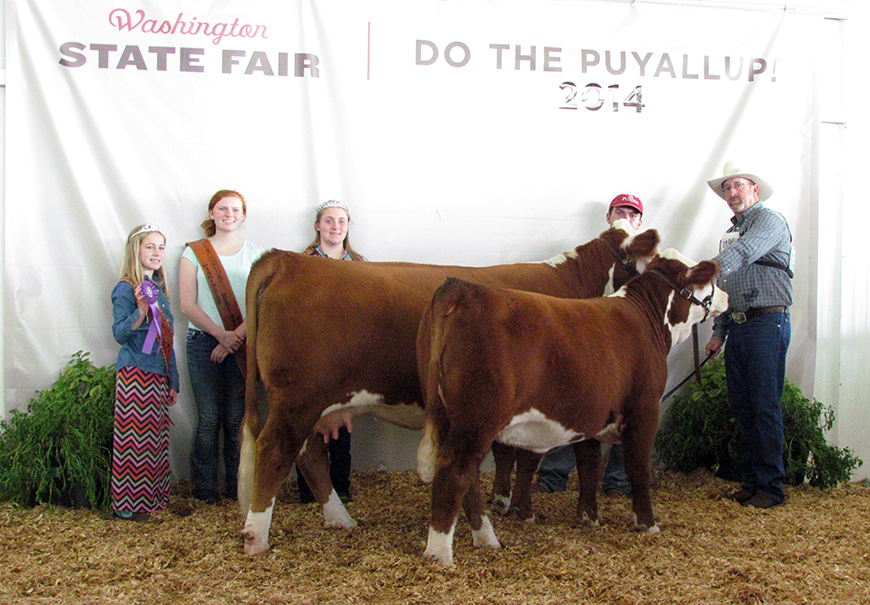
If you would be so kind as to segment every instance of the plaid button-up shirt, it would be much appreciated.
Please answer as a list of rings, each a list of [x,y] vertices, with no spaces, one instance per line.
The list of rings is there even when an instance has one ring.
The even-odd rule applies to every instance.
[[[732,225],[725,234],[720,245],[720,253],[715,257],[720,266],[719,286],[729,295],[729,311],[717,317],[714,323],[714,335],[724,340],[731,317],[731,312],[744,311],[753,308],[780,305],[788,307],[792,304],[793,294],[791,279],[786,272],[779,268],[754,264],[758,260],[774,262],[789,267],[792,250],[792,239],[787,221],[781,214],[766,207],[759,201],[738,218],[732,217]]]

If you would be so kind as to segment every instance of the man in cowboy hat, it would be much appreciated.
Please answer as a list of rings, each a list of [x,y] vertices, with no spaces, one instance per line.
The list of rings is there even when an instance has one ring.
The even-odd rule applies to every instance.
[[[557,492],[566,490],[570,473],[576,466],[573,447],[571,444],[552,449],[542,458],[538,471],[538,481],[533,486],[533,491],[542,492]],[[605,451],[607,462],[602,479],[602,487],[608,496],[622,495],[631,496],[631,489],[624,466],[622,444],[615,444]],[[619,194],[609,204],[606,220],[611,227],[616,220],[627,219],[632,229],[639,231],[642,224],[644,207],[642,201],[636,196],[628,194]]]
[[[741,468],[743,476],[742,487],[726,497],[746,506],[770,508],[784,503],[783,420],[780,406],[785,376],[785,360],[791,332],[789,310],[793,296],[791,279],[792,239],[788,223],[781,214],[766,207],[762,202],[772,196],[773,188],[757,174],[743,169],[739,163],[732,161],[725,165],[722,177],[708,181],[710,188],[725,201],[734,214],[731,225],[720,242],[720,251],[715,259],[720,265],[719,286],[729,294],[729,310],[715,319],[712,337],[706,347],[707,355],[717,355],[726,339],[725,362],[729,404],[741,431]]]

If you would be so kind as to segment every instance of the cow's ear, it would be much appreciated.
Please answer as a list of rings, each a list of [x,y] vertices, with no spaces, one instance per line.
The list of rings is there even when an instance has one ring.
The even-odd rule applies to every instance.
[[[718,262],[714,260],[702,261],[690,268],[686,273],[683,286],[688,286],[704,284],[705,285],[713,281],[719,273],[719,267]]]
[[[641,259],[643,258],[647,259],[655,255],[660,241],[658,232],[654,229],[650,229],[632,237],[628,243],[627,249],[628,257],[633,260]]]

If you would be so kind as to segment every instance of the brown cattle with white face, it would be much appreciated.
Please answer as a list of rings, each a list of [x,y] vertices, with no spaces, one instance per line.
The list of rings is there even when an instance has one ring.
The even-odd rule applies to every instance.
[[[545,262],[477,268],[428,266],[403,263],[349,263],[279,251],[269,252],[252,267],[247,286],[248,369],[245,419],[243,423],[238,497],[245,519],[245,553],[254,554],[268,550],[268,533],[274,501],[295,460],[324,511],[325,526],[348,529],[356,525],[340,501],[330,482],[327,452],[323,436],[342,424],[349,425],[353,416],[368,413],[406,428],[422,428],[425,415],[414,347],[420,318],[438,287],[449,275],[494,286],[505,286],[568,298],[599,297],[628,280],[635,262],[641,269],[654,255],[659,238],[655,230],[631,235],[621,229],[610,229],[596,239]],[[263,382],[270,410],[262,419],[257,406],[258,382]]]
[[[727,309],[727,295],[714,286],[719,267],[709,260],[690,267],[671,252],[652,262],[645,271],[610,297],[581,300],[568,300],[449,279],[439,288],[421,321],[417,349],[420,376],[423,381],[427,419],[417,465],[424,480],[433,480],[429,537],[424,557],[452,566],[452,538],[461,505],[472,527],[474,546],[500,548],[491,523],[484,514],[479,491],[479,466],[494,440],[538,452],[574,442],[581,484],[577,512],[586,522],[597,525],[596,489],[600,475],[600,441],[623,442],[626,470],[631,484],[636,530],[657,533],[649,492],[650,458],[658,423],[659,403],[667,381],[667,356],[671,346],[687,337],[693,324]]]

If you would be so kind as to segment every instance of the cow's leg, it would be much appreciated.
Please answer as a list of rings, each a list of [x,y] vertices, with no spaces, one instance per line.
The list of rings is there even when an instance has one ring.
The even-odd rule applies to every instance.
[[[468,489],[463,500],[463,508],[472,528],[473,547],[500,549],[501,546],[496,536],[490,519],[484,512],[480,489],[479,472],[479,464],[478,470],[471,473]]]
[[[577,467],[579,483],[578,506],[578,517],[583,523],[593,526],[598,526],[597,488],[600,480],[602,471],[601,464],[601,444],[597,440],[588,439],[574,444],[574,450]]]
[[[302,451],[295,461],[305,480],[318,502],[323,507],[324,521],[324,527],[336,529],[351,529],[357,525],[356,521],[350,516],[340,499],[331,482],[329,466],[328,449],[321,435],[317,433],[309,437]]]
[[[517,449],[516,455],[517,461],[517,471],[514,486],[514,506],[517,510],[520,519],[527,522],[533,522],[535,518],[531,503],[531,486],[533,482],[535,473],[543,455],[527,450],[521,449]]]
[[[291,431],[286,425],[269,420],[257,439],[250,503],[243,532],[245,554],[254,555],[264,552],[269,548],[268,537],[275,499],[292,466],[292,461],[299,447],[298,441],[294,442]]]
[[[510,509],[512,497],[511,478],[516,457],[516,448],[495,441],[492,445],[492,450],[495,466],[495,472],[491,508],[494,513],[501,515],[507,515]]]
[[[431,489],[430,514],[430,524],[427,545],[423,556],[445,566],[453,566],[452,544],[457,518],[468,487],[468,478],[461,475],[455,463],[443,464],[439,459]]]
[[[424,557],[446,566],[453,566],[452,542],[460,506],[464,506],[472,526],[475,546],[500,548],[488,517],[482,514],[483,509],[479,486],[479,468],[485,454],[490,448],[492,441],[471,443],[473,438],[467,433],[455,435],[449,440],[439,440],[439,450],[431,494],[431,511],[429,535]]]
[[[632,494],[632,507],[634,514],[634,530],[654,534],[660,531],[656,523],[652,507],[650,490],[651,470],[650,459],[657,425],[655,417],[651,422],[645,424],[643,429],[639,431],[628,430],[624,433],[623,442],[623,449],[625,469],[631,486]]]

